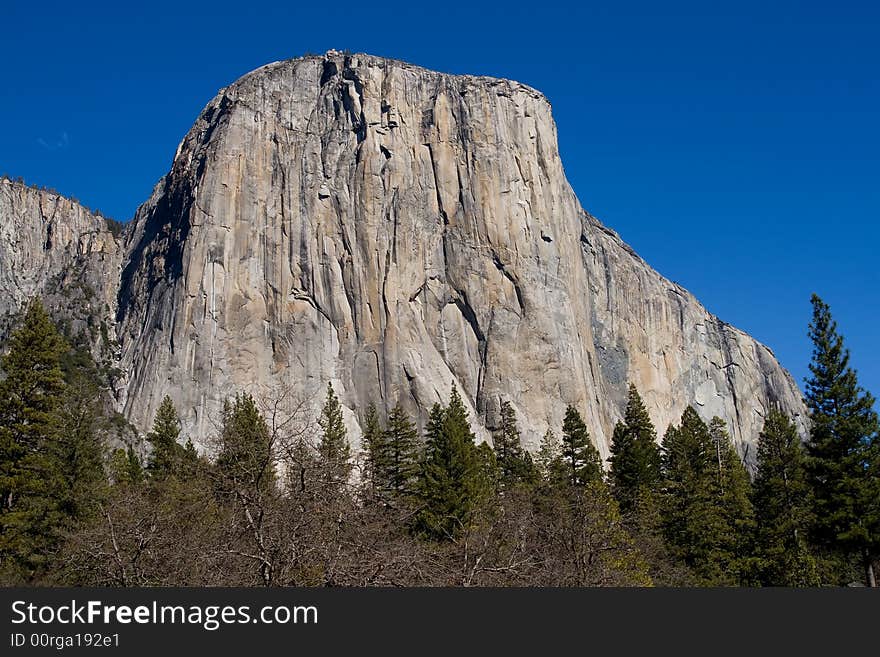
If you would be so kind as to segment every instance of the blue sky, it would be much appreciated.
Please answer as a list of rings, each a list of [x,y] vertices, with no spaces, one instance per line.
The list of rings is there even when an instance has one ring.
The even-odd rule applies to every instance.
[[[337,48],[393,57],[443,71],[511,77],[541,89],[552,102],[566,171],[585,208],[611,226],[660,272],[690,289],[716,314],[766,342],[801,384],[811,352],[806,336],[811,291],[828,300],[851,349],[863,385],[880,395],[878,242],[880,218],[880,3],[837,1],[644,2],[526,3],[319,3],[249,2],[47,3],[7,0],[0,15],[0,171],[54,188],[121,220],[128,219],[170,165],[176,146],[202,108],[219,88],[266,62]]]

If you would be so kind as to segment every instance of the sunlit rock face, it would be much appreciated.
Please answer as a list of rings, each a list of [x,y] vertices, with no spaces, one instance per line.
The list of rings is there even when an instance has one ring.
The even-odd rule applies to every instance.
[[[56,318],[65,323],[67,332],[85,336],[92,345],[96,360],[103,362],[116,357],[114,328],[122,252],[120,242],[112,227],[122,228],[54,191],[35,188],[6,179],[0,179],[0,339],[7,334],[18,312],[31,298],[39,297]]]
[[[706,418],[722,416],[743,449],[755,441],[768,408],[776,404],[804,423],[804,410],[797,386],[767,348],[709,313],[690,293],[656,273],[610,230],[584,211],[564,175],[550,105],[541,93],[517,82],[481,77],[446,75],[392,60],[331,52],[325,55],[269,64],[217,93],[180,145],[172,167],[126,231],[116,319],[125,379],[119,402],[135,425],[146,429],[164,394],[172,396],[195,443],[207,445],[224,398],[238,389],[263,394],[284,389],[318,408],[328,380],[342,399],[353,438],[368,402],[385,412],[399,402],[422,424],[433,403],[446,401],[453,384],[462,392],[478,435],[487,439],[505,399],[514,405],[527,446],[534,447],[549,426],[558,431],[567,404],[578,406],[605,457],[613,425],[622,415],[628,383],[636,383],[661,433],[691,403]]]

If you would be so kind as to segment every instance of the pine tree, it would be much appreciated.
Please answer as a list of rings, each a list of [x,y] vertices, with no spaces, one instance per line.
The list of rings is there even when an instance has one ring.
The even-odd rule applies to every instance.
[[[351,472],[351,454],[342,412],[342,406],[337,397],[331,383],[328,383],[326,400],[319,418],[319,424],[322,430],[318,451],[325,477],[325,484],[340,485],[346,483]]]
[[[535,475],[534,466],[530,455],[522,448],[520,433],[514,408],[509,401],[502,401],[500,409],[500,423],[498,427],[493,433],[493,443],[502,485],[509,486],[518,483],[530,483],[534,481]]]
[[[610,469],[610,479],[614,495],[624,516],[630,514],[635,508],[639,500],[646,494],[655,493],[659,490],[661,479],[661,460],[659,447],[656,441],[656,432],[641,398],[635,386],[630,384],[628,399],[623,422],[619,422],[614,430],[611,448]]]
[[[859,562],[867,585],[877,586],[872,564],[880,554],[880,512],[877,501],[880,497],[880,473],[877,468],[876,452],[880,449],[880,424],[874,408],[874,397],[859,386],[856,373],[849,365],[850,355],[832,317],[829,306],[814,294],[811,300],[814,314],[808,332],[813,344],[812,360],[809,367],[811,375],[806,382],[806,401],[811,413],[811,427],[808,451],[807,469],[814,502],[815,519],[812,532],[814,540],[824,549],[836,555],[844,562]],[[848,574],[842,573],[841,583],[845,582]]]
[[[585,424],[580,414],[574,407],[569,405],[564,416],[562,431],[562,456],[567,468],[568,478],[571,485],[582,486],[588,482],[601,480],[603,473],[600,456],[597,450],[593,445]]]
[[[378,490],[380,473],[385,469],[382,462],[384,433],[380,423],[378,413],[374,403],[369,403],[364,416],[363,435],[364,469],[363,478],[367,497],[372,498]]]
[[[730,529],[726,512],[720,503],[719,479],[716,448],[707,426],[691,406],[684,411],[679,427],[670,426],[663,439],[662,452],[664,479],[664,498],[662,508],[665,534],[672,553],[693,570],[700,583],[710,585],[730,585],[736,583],[735,575],[727,571],[733,557],[726,542]]]
[[[381,489],[397,497],[405,497],[414,494],[419,467],[419,442],[418,431],[400,404],[397,404],[388,416],[388,422],[382,438],[379,462],[381,466]]]
[[[117,486],[136,486],[142,483],[144,479],[144,471],[140,459],[132,447],[118,448],[113,451],[110,457],[109,469],[111,482]]]
[[[198,453],[191,439],[187,437],[187,441],[182,450],[182,459],[180,476],[185,480],[190,480],[204,473],[205,467],[205,463]]]
[[[753,507],[751,501],[751,481],[745,467],[736,451],[724,421],[717,416],[712,418],[708,426],[709,434],[712,439],[716,456],[715,469],[716,475],[713,493],[722,512],[724,521],[723,530],[719,535],[719,548],[727,562],[723,565],[728,573],[738,584],[749,584],[754,581],[755,569],[752,556],[755,524]]]
[[[71,370],[66,373],[66,386],[58,412],[59,429],[54,439],[47,444],[51,459],[57,466],[57,480],[52,486],[52,492],[58,501],[61,510],[71,524],[81,522],[96,512],[107,493],[107,479],[104,467],[105,437],[108,422],[102,407],[101,391],[94,377],[96,371],[88,354],[87,359],[92,367],[85,367],[81,370]]]
[[[469,525],[472,515],[486,492],[484,487],[485,481],[481,473],[481,463],[476,452],[475,437],[467,420],[468,415],[457,389],[453,386],[449,404],[445,409],[436,403],[430,412],[426,430],[426,450],[421,469],[419,490],[422,506],[418,519],[419,528],[423,533],[435,538],[451,538]]]
[[[19,327],[8,340],[8,351],[0,362],[6,378],[0,384],[0,568],[11,573],[18,572],[27,578],[42,564],[57,541],[59,530],[63,525],[63,512],[60,508],[57,497],[63,478],[54,448],[60,430],[59,411],[65,387],[60,361],[68,346],[49,318],[38,299],[29,304]]]
[[[232,400],[227,399],[224,403],[220,433],[220,449],[216,462],[216,469],[219,475],[220,492],[224,494],[233,493],[251,496],[271,490],[274,480],[274,474],[269,429],[252,396],[244,393],[237,393]]]
[[[762,584],[774,586],[814,586],[818,584],[817,567],[807,542],[807,533],[811,523],[811,515],[809,497],[810,492],[806,477],[803,448],[795,426],[786,415],[777,409],[772,409],[766,419],[758,440],[757,453],[757,470],[753,490],[753,502],[757,521],[756,552],[759,562]]]
[[[180,421],[175,407],[170,397],[165,395],[155,417],[152,431],[146,436],[153,449],[148,462],[147,469],[151,476],[160,479],[176,473],[180,468],[183,456],[181,447],[178,442],[180,434]]]
[[[552,430],[548,428],[541,441],[535,459],[536,466],[540,477],[544,484],[553,488],[557,488],[567,483],[568,479],[566,465],[563,459],[561,443]]]

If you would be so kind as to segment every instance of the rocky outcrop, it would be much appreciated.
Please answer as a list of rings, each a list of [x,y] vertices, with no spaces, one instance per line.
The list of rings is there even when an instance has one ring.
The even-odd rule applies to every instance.
[[[354,435],[358,416],[370,401],[387,410],[398,401],[422,421],[433,402],[445,400],[453,383],[461,389],[483,438],[496,421],[502,399],[515,405],[527,444],[534,446],[548,426],[559,427],[566,403],[580,407],[604,455],[613,424],[621,415],[628,381],[636,383],[661,431],[691,403],[707,418],[717,414],[728,421],[735,439],[745,444],[755,440],[768,407],[776,403],[803,423],[804,411],[797,386],[766,347],[712,315],[685,290],[658,275],[615,235],[583,210],[564,176],[548,99],[530,87],[506,80],[440,74],[389,59],[334,53],[276,63],[258,69],[223,90],[208,104],[178,149],[172,168],[127,230],[117,318],[126,380],[124,411],[139,426],[146,427],[165,393],[175,400],[195,441],[204,443],[223,398],[235,389],[287,388],[317,404],[328,379],[344,401]]]
[[[0,182],[0,336],[8,330],[10,320],[29,299],[39,295],[55,317],[63,321],[68,332],[78,335],[86,334],[96,353],[112,351],[110,344],[115,342],[115,317],[119,274],[123,255],[118,237],[121,226],[54,192],[35,188],[3,178]]]

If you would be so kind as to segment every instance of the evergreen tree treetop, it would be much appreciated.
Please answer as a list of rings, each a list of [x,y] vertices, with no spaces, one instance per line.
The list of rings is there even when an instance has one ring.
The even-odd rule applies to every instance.
[[[774,407],[768,414],[758,440],[757,451],[757,468],[753,489],[753,503],[757,523],[756,550],[761,582],[766,585],[779,586],[812,586],[818,584],[816,565],[807,540],[811,520],[809,487],[807,483],[803,447],[795,426],[785,414]]]
[[[813,347],[810,375],[806,382],[806,399],[811,421],[807,466],[815,506],[814,538],[819,544],[846,559],[856,559],[861,562],[867,584],[877,585],[872,563],[880,552],[880,475],[876,453],[880,448],[880,426],[873,396],[859,386],[856,373],[850,366],[850,356],[827,303],[814,294],[811,299],[813,311],[809,332]]]
[[[383,446],[384,433],[380,423],[378,414],[375,404],[370,403],[365,412],[363,424],[364,479],[369,495],[375,494],[384,468],[382,461],[384,455]]]
[[[419,451],[420,443],[417,429],[399,402],[389,414],[386,428],[382,436],[379,463],[381,488],[398,496],[409,495],[414,492],[415,481],[419,468]]]
[[[468,414],[457,388],[453,385],[449,404],[444,408],[436,403],[430,412],[426,428],[425,454],[422,463],[419,481],[419,494],[422,504],[422,509],[419,515],[419,525],[422,532],[435,538],[450,539],[468,526],[474,511],[486,492],[486,482],[481,467],[488,459],[487,455],[478,453],[475,438],[467,419]]]
[[[4,434],[22,449],[33,450],[49,426],[53,424],[53,414],[58,407],[65,384],[60,361],[69,347],[49,317],[40,301],[36,299],[30,303],[18,328],[13,332],[8,341],[8,350],[0,362],[5,376],[0,385],[0,427],[5,428]]]
[[[166,395],[160,405],[154,420],[152,431],[146,436],[153,449],[146,468],[155,476],[164,476],[173,472],[181,459],[181,452],[182,448],[179,444],[180,430],[180,422],[177,411],[170,397]]]
[[[233,490],[268,490],[274,478],[269,429],[252,396],[245,393],[237,393],[232,400],[227,399],[224,403],[220,436],[220,450],[216,463],[224,485]]]
[[[321,412],[319,423],[323,433],[321,439],[319,450],[322,455],[329,460],[340,461],[347,460],[350,455],[350,449],[347,439],[347,430],[345,426],[342,406],[330,382],[328,383],[326,400]]]
[[[656,492],[659,488],[661,477],[661,463],[660,450],[656,440],[656,432],[641,398],[634,385],[630,385],[628,399],[623,421],[618,423],[614,430],[611,448],[610,469],[610,477],[612,489],[624,515],[633,511],[640,498],[647,493]]]
[[[517,482],[531,482],[535,476],[534,465],[529,454],[523,449],[515,411],[512,404],[508,401],[502,401],[500,408],[500,420],[499,425],[493,433],[493,444],[502,485],[507,485]]]
[[[566,410],[563,422],[562,433],[562,456],[566,464],[570,483],[577,486],[583,486],[588,482],[602,479],[603,472],[599,452],[593,444],[586,426],[579,412],[573,406],[569,405]]]

